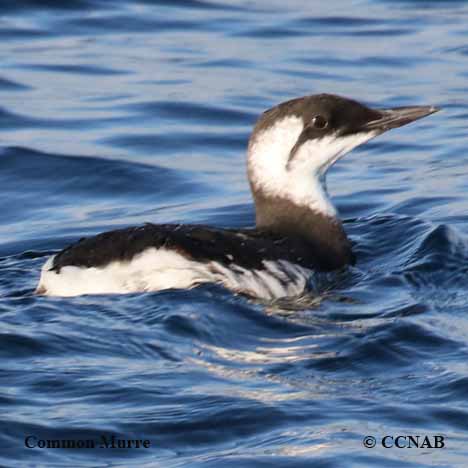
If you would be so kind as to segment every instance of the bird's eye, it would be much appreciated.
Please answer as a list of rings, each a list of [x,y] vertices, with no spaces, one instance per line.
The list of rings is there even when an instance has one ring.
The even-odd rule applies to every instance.
[[[326,119],[322,116],[320,115],[316,115],[312,120],[312,126],[317,129],[323,129],[327,127],[328,123]]]

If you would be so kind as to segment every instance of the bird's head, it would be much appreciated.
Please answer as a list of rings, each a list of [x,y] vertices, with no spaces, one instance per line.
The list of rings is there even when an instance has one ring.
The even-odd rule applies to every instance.
[[[387,131],[407,124],[438,111],[435,107],[429,106],[402,107],[389,109],[374,109],[350,99],[330,94],[320,94],[304,97],[285,102],[264,112],[259,119],[249,140],[248,155],[248,172],[251,188],[255,199],[287,200],[296,205],[306,207],[328,216],[335,216],[336,212],[326,194],[322,183],[327,170],[338,160],[354,148]],[[260,218],[257,212],[257,225]]]

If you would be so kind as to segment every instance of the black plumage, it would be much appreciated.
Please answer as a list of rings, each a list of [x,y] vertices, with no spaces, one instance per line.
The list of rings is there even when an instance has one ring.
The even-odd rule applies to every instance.
[[[188,259],[204,263],[215,261],[227,266],[233,264],[248,269],[262,269],[264,260],[285,260],[305,267],[325,271],[336,269],[336,258],[325,255],[320,245],[315,245],[298,237],[281,235],[276,233],[251,229],[224,229],[199,225],[167,224],[145,224],[145,225],[106,232],[92,237],[82,239],[68,247],[55,256],[52,269],[59,274],[61,268],[72,265],[82,267],[102,267],[114,261],[126,262],[149,248],[164,248],[175,251]],[[348,258],[346,263],[353,262],[353,258]]]

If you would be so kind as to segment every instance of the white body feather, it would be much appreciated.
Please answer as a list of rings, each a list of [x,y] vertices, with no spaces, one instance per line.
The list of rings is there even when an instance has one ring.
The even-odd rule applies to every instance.
[[[88,268],[73,266],[62,267],[59,272],[50,270],[54,257],[50,257],[42,269],[41,276],[37,290],[39,294],[54,296],[74,296],[86,294],[115,294],[156,291],[168,289],[188,289],[203,283],[218,283],[234,291],[269,300],[281,297],[298,295],[304,291],[311,271],[285,261],[263,261],[263,270],[249,270],[233,265],[227,267],[217,262],[202,263],[193,261],[171,250],[165,249],[148,248],[128,262],[115,261],[105,266]]]

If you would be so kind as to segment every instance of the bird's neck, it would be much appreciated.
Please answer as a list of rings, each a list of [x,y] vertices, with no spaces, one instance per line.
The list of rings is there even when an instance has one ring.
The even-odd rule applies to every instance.
[[[256,209],[256,226],[258,230],[273,233],[309,244],[311,249],[318,254],[317,262],[323,270],[333,270],[355,262],[351,247],[351,244],[344,230],[341,222],[335,214],[321,212],[314,210],[313,206],[299,205],[285,198],[266,196],[259,192],[254,193]]]
[[[295,145],[304,128],[303,119],[293,115],[264,126],[261,121],[257,125],[249,141],[247,161],[248,176],[256,207],[256,223],[258,229],[270,232],[308,243],[313,251],[322,257],[320,263],[327,266],[323,269],[334,269],[352,262],[351,246],[333,205],[326,192],[324,178],[327,168],[343,154],[342,140],[331,139],[323,139],[304,142],[296,153],[292,165],[290,159],[291,150]]]

